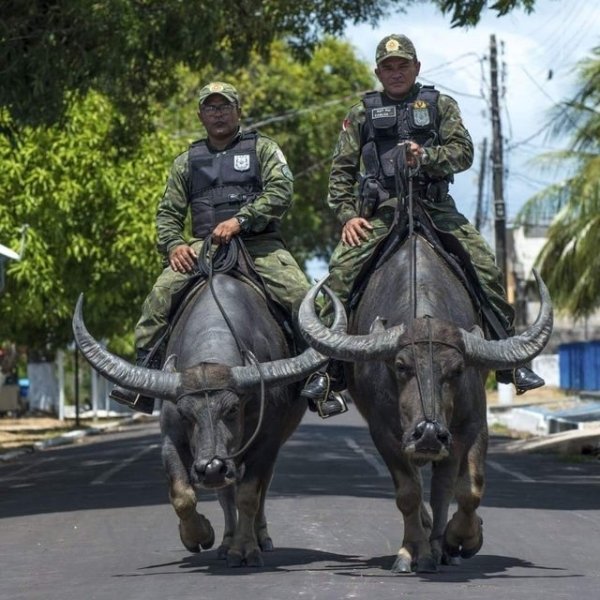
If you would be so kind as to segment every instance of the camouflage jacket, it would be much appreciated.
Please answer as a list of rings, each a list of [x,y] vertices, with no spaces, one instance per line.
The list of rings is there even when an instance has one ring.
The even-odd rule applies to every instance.
[[[256,147],[263,187],[263,193],[250,204],[243,206],[236,215],[248,218],[247,232],[258,234],[263,231],[270,222],[281,219],[291,206],[293,191],[293,177],[283,153],[276,142],[269,138],[259,134]],[[159,203],[156,217],[157,229],[157,246],[160,253],[166,256],[173,247],[193,241],[185,239],[184,229],[189,207],[189,199],[188,195],[189,183],[188,149],[175,159],[171,167],[164,193]],[[230,148],[236,145],[240,137],[236,137]]]
[[[358,216],[356,183],[358,174],[363,169],[360,158],[361,150],[360,143],[362,126],[365,121],[365,109],[362,101],[352,106],[345,119],[334,151],[329,182],[328,204],[342,224],[351,218]],[[454,99],[440,93],[438,101],[438,137],[439,145],[425,147],[425,156],[422,167],[423,172],[433,178],[439,178],[466,170],[471,166],[473,159],[473,144],[469,133],[463,124],[458,105]],[[404,101],[412,101],[417,95],[421,84],[416,84]]]

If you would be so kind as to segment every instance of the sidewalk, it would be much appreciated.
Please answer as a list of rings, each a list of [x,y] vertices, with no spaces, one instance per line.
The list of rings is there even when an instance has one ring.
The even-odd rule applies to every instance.
[[[110,417],[102,419],[81,419],[78,428],[74,419],[59,420],[49,416],[29,416],[18,418],[6,418],[0,417],[0,461],[8,461],[22,454],[55,446],[71,444],[86,436],[97,435],[107,432],[155,421],[157,417],[134,412],[124,417]]]
[[[84,437],[155,421],[159,413],[151,416],[132,412],[124,417],[109,417],[102,419],[80,419],[80,426],[76,428],[74,419],[62,421],[46,416],[34,416],[18,418],[0,418],[0,461],[8,461],[21,454],[60,445],[71,444]],[[503,430],[502,434],[515,438],[505,445],[507,451],[542,451],[580,453],[584,447],[600,447],[600,423],[598,429],[592,429],[539,436]],[[558,388],[545,387],[520,396],[513,395],[512,404],[500,404],[497,390],[488,392],[487,399],[489,412],[496,414],[534,405],[552,410],[561,410],[576,402],[576,397],[566,394]]]

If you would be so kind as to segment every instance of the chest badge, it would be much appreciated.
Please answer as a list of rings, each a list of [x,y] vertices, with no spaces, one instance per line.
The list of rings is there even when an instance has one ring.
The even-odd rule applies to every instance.
[[[412,108],[413,119],[416,126],[424,127],[430,124],[430,115],[427,103],[422,100],[418,100],[413,103]]]
[[[234,156],[234,169],[237,171],[245,171],[249,170],[250,166],[250,154],[240,154]]]

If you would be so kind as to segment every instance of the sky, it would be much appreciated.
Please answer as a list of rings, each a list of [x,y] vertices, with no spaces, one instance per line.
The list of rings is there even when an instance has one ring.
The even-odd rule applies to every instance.
[[[450,28],[450,19],[432,5],[427,3],[406,9],[405,13],[393,14],[374,28],[369,25],[349,26],[344,35],[354,47],[358,56],[373,66],[376,46],[381,39],[391,33],[400,33],[409,37],[415,45],[421,65],[419,81],[425,84],[434,84],[439,91],[453,97],[459,104],[464,122],[472,137],[475,148],[475,159],[469,171],[456,175],[451,191],[458,208],[470,221],[474,222],[477,200],[478,181],[483,139],[487,138],[489,154],[492,137],[490,102],[490,38],[493,33],[496,37],[498,56],[503,157],[506,174],[504,182],[504,197],[507,221],[509,226],[526,200],[542,189],[564,177],[564,173],[540,168],[533,160],[542,153],[567,147],[568,139],[553,139],[550,133],[550,111],[553,106],[571,97],[577,88],[577,63],[591,55],[592,48],[600,45],[600,2],[596,0],[537,0],[534,12],[527,14],[522,10],[516,10],[503,17],[497,17],[494,11],[485,11],[478,25],[467,29]],[[490,244],[494,245],[492,175],[488,167],[484,181],[484,202],[487,206],[487,221],[481,232]],[[318,278],[326,273],[326,266],[320,261],[310,261],[308,267],[310,278]]]
[[[473,221],[477,202],[477,188],[483,138],[487,137],[489,151],[492,135],[490,108],[490,66],[489,61],[490,35],[495,34],[498,47],[498,63],[504,76],[499,76],[501,99],[501,127],[504,140],[504,162],[507,173],[504,185],[504,196],[508,224],[527,199],[549,184],[560,179],[565,174],[539,169],[532,164],[532,159],[543,152],[566,146],[567,140],[550,139],[549,128],[551,107],[570,97],[577,88],[576,65],[582,59],[590,55],[593,47],[600,45],[600,3],[596,0],[537,0],[535,11],[529,15],[520,9],[500,18],[492,11],[485,11],[477,27],[466,29],[451,29],[449,17],[445,17],[432,5],[426,4],[407,9],[406,14],[395,14],[384,20],[374,29],[369,25],[351,26],[346,31],[346,37],[354,46],[359,57],[374,65],[375,48],[381,39],[392,32],[406,34],[415,44],[421,65],[420,82],[430,84],[458,101],[464,121],[471,134],[476,150],[475,160],[470,170],[457,176],[451,192],[459,209],[469,220]],[[489,170],[485,182],[485,197],[490,207],[489,216],[493,221],[491,194],[492,176]],[[484,235],[493,237],[493,233],[483,231]]]

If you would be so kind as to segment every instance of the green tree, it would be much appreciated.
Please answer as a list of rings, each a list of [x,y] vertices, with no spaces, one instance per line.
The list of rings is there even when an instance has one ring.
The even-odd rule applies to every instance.
[[[142,127],[148,125],[148,108],[154,100],[163,101],[171,96],[177,84],[177,68],[181,63],[193,68],[209,64],[218,70],[246,65],[254,50],[267,55],[272,40],[283,37],[300,55],[306,56],[324,34],[340,35],[348,23],[368,22],[375,24],[392,11],[402,12],[409,5],[428,0],[297,0],[291,3],[286,0],[230,0],[226,2],[204,2],[197,0],[4,0],[0,8],[0,71],[2,78],[0,89],[0,106],[8,109],[13,118],[0,121],[5,132],[24,124],[52,124],[62,118],[69,103],[95,89],[106,95],[126,118],[120,119],[113,115],[119,133],[135,139]],[[536,0],[429,0],[451,17],[454,26],[474,25],[487,6],[501,15],[519,6],[530,12]]]
[[[125,352],[140,306],[161,268],[155,248],[155,211],[172,159],[203,134],[196,116],[198,87],[217,77],[235,81],[242,95],[246,121],[279,140],[297,177],[296,204],[286,225],[289,240],[301,260],[326,250],[334,236],[332,219],[325,203],[330,157],[345,110],[373,83],[370,68],[355,58],[349,45],[328,38],[307,63],[295,61],[286,46],[278,41],[271,49],[271,62],[265,62],[255,53],[248,69],[239,69],[228,74],[205,69],[199,74],[180,67],[181,92],[170,99],[166,107],[154,106],[151,114],[156,130],[143,136],[138,145],[127,149],[115,145],[110,126],[116,112],[107,97],[90,91],[85,99],[73,103],[61,126],[24,128],[15,146],[0,135],[0,194],[7,200],[0,205],[0,241],[12,247],[18,247],[20,226],[29,224],[24,260],[9,263],[5,290],[1,298],[0,339],[12,339],[39,351],[61,347],[72,339],[70,319],[79,292],[86,292],[86,321],[96,334],[109,340],[113,349]]]
[[[568,134],[572,137],[570,147],[563,151],[545,154],[541,158],[542,163],[550,167],[558,165],[570,173],[562,182],[546,188],[528,201],[518,215],[517,221],[524,224],[537,222],[554,217],[548,231],[548,239],[538,260],[542,275],[549,287],[555,306],[578,318],[588,316],[600,307],[600,254],[597,250],[600,246],[600,111],[600,47],[594,49],[592,57],[581,62],[579,66],[580,88],[573,98],[563,102],[554,109],[554,127],[552,133],[556,135]]]
[[[86,293],[86,318],[93,329],[115,339],[131,330],[131,321],[123,318],[124,313],[134,316],[160,266],[154,243],[154,216],[157,192],[163,185],[169,162],[175,151],[172,140],[162,133],[143,137],[137,149],[126,153],[113,145],[109,124],[114,113],[110,101],[91,91],[83,101],[73,104],[62,126],[25,128],[16,147],[0,136],[0,194],[3,199],[0,209],[0,237],[6,245],[17,246],[20,225],[29,224],[24,260],[9,264],[5,289],[1,297],[0,339],[10,339],[42,351],[62,346],[72,339],[70,320],[77,296],[82,291]]]

